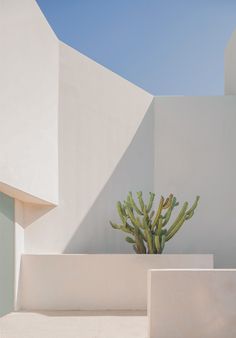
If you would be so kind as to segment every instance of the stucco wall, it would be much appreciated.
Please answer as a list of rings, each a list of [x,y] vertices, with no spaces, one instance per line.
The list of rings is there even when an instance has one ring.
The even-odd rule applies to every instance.
[[[44,214],[44,208],[26,205],[24,210],[25,224],[25,249],[27,253],[68,252],[126,252],[130,250],[130,246],[124,242],[124,236],[110,227],[109,220],[117,218],[115,204],[118,199],[124,199],[129,190],[139,190],[148,191],[152,189],[153,181],[153,131],[152,96],[144,91],[69,47],[61,42],[60,46],[59,113],[59,206]],[[35,219],[37,212],[40,217]]]
[[[52,203],[57,203],[58,197],[58,157],[57,146],[58,82],[58,40],[34,0],[0,0],[0,92],[0,154],[0,190],[18,199],[41,203],[40,199]]]
[[[184,202],[184,200],[193,201],[196,195],[201,195],[199,206],[193,218],[185,224],[183,229],[166,245],[166,252],[173,253],[214,253],[216,267],[236,267],[235,240],[236,236],[235,217],[236,200],[235,196],[236,186],[235,174],[236,170],[236,154],[235,150],[236,138],[235,130],[236,120],[236,96],[226,96],[224,97],[156,97],[155,102],[155,165],[154,170],[155,174],[154,183],[155,190],[161,194],[172,192],[177,196],[180,202]]]

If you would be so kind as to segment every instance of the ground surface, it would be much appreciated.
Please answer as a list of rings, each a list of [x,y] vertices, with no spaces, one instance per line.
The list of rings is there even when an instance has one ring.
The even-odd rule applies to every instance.
[[[48,312],[34,313],[24,312],[12,313],[1,318],[0,319],[0,338],[147,338],[147,319],[146,314],[142,312],[106,311],[99,312],[83,311],[61,312]]]

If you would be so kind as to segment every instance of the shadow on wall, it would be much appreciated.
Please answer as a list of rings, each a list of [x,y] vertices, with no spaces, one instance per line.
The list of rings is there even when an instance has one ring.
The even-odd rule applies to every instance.
[[[119,221],[116,210],[116,201],[125,199],[128,191],[137,191],[142,190],[146,198],[148,192],[153,190],[154,164],[153,156],[154,150],[153,134],[154,132],[154,121],[153,104],[151,104],[131,143],[116,167],[112,175],[102,190],[89,211],[78,227],[76,231],[64,250],[64,253],[126,253],[133,252],[132,246],[125,241],[125,234],[113,229],[109,224],[109,220]]]
[[[30,204],[30,208],[34,211],[30,213],[27,213],[27,217],[24,217],[24,219],[21,225],[24,228],[26,228],[38,219],[44,215],[49,212],[57,206],[44,205],[32,204]],[[26,205],[29,207],[29,204]]]
[[[14,296],[14,200],[2,193],[0,193],[0,316],[1,316],[10,312],[13,310]]]

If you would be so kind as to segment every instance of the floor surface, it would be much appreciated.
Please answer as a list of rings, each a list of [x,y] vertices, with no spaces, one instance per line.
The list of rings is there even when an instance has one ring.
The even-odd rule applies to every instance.
[[[95,311],[76,311],[64,312],[59,311],[55,312],[36,312],[38,313],[22,312],[12,313],[0,318],[0,338],[147,338],[147,318],[145,312],[109,311],[103,311],[99,312]]]

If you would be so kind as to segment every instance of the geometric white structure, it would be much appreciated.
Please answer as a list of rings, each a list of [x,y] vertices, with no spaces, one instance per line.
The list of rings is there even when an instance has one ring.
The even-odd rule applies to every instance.
[[[20,2],[16,0],[0,1],[0,45],[1,49],[0,74],[0,109],[1,113],[0,122],[0,151],[1,155],[0,166],[0,187],[1,191],[17,199],[30,203],[57,204],[58,200],[58,110],[59,46],[58,41],[54,33],[46,22],[35,1],[25,0]]]
[[[26,311],[38,310],[146,310],[147,306],[147,275],[148,269],[177,268],[183,269],[192,268],[208,269],[213,267],[213,259],[212,255],[138,255],[132,254],[120,255],[106,255],[91,254],[87,255],[22,255],[22,267],[20,283],[20,292],[18,300],[18,309]]]
[[[234,222],[236,156],[234,151],[236,115],[235,81],[235,66],[236,40],[234,35],[226,52],[226,89],[225,96],[213,97],[155,97],[124,79],[58,40],[34,0],[9,0],[0,2],[0,45],[1,49],[0,68],[0,191],[15,199],[15,238],[13,242],[15,261],[15,302],[17,297],[21,254],[104,253],[132,253],[132,247],[124,241],[124,235],[110,228],[108,220],[117,218],[114,202],[124,198],[129,190],[136,191],[141,190],[146,194],[150,191],[156,191],[158,195],[172,192],[181,200],[193,200],[198,193],[201,197],[198,211],[188,226],[165,247],[168,253],[215,253],[216,266],[234,267],[235,238],[236,230]]]
[[[234,338],[236,335],[236,327],[235,323],[236,319],[236,270],[149,270],[148,301],[149,338],[180,338],[184,337],[201,338],[223,338],[221,337]]]

